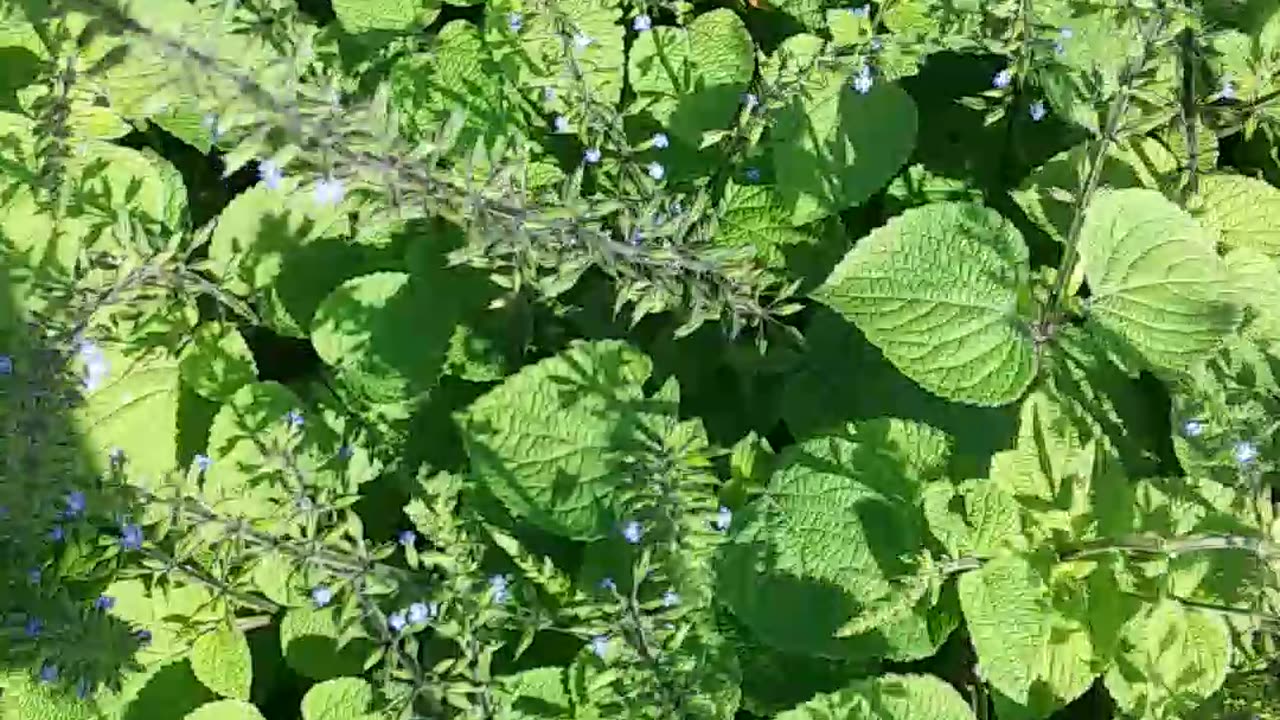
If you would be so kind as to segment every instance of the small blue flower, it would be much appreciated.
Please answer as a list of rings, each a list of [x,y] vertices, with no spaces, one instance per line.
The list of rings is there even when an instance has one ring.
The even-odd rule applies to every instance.
[[[65,499],[66,509],[65,516],[69,518],[73,518],[83,514],[87,506],[86,495],[81,491],[75,490],[68,493]]]
[[[37,637],[42,632],[44,625],[43,620],[33,617],[28,619],[25,625],[25,632],[28,637]]]
[[[491,598],[494,603],[501,604],[505,603],[510,597],[510,591],[508,585],[509,581],[507,577],[503,575],[495,575],[489,578],[489,582],[491,594]]]
[[[549,102],[555,99],[556,95],[556,91],[554,87],[548,86],[543,88],[543,98],[545,102]]]
[[[633,520],[625,523],[622,529],[622,535],[627,542],[633,544],[638,544],[641,540],[643,536],[643,529],[641,525],[638,521]]]
[[[752,112],[759,104],[759,99],[757,95],[753,93],[745,93],[742,98],[745,108],[748,113]]]
[[[60,525],[54,525],[49,532],[49,539],[54,542],[61,542],[65,536],[65,529]]]
[[[733,514],[729,507],[721,506],[718,510],[714,523],[717,530],[724,531],[731,527]]]
[[[1062,27],[1059,32],[1060,37],[1065,40],[1066,39],[1070,39],[1074,37],[1074,32],[1071,28],[1067,27]]]
[[[673,590],[667,590],[662,597],[662,603],[664,607],[669,608],[677,606],[680,602],[681,599],[678,593]]]
[[[268,189],[273,190],[279,189],[284,179],[283,171],[279,164],[272,160],[268,159],[261,162],[258,167],[258,174],[260,179]]]
[[[522,13],[516,12],[512,12],[507,15],[508,27],[513,32],[520,32],[523,26],[523,17]]]
[[[355,452],[353,448],[349,445],[344,444],[337,450],[337,455],[340,460],[348,460],[352,458]]]
[[[745,177],[748,181],[753,183],[759,181],[761,176],[759,169],[754,167],[750,167],[745,170]]]
[[[152,638],[152,634],[149,630],[141,629],[134,633],[134,636],[140,645],[144,647],[150,645]]]
[[[862,6],[851,10],[851,13],[856,17],[863,19],[868,19],[870,16],[870,8],[869,4],[865,4]]]
[[[397,611],[390,614],[387,619],[388,625],[391,629],[398,633],[402,631],[406,626],[407,622],[405,613],[402,611]]]
[[[853,89],[860,94],[866,94],[872,89],[874,82],[870,66],[864,63],[853,79],[852,85]]]
[[[1201,436],[1205,430],[1205,425],[1201,420],[1188,420],[1183,426],[1183,434],[1187,437],[1195,438]]]
[[[669,138],[665,133],[657,132],[651,138],[652,145],[657,148],[662,149],[669,147]]]
[[[48,684],[56,682],[59,676],[59,671],[56,665],[45,663],[41,668],[39,674],[39,678],[42,683]]]
[[[594,42],[592,38],[584,33],[579,32],[575,36],[573,40],[576,47],[581,50],[589,46]]]
[[[212,464],[212,460],[207,455],[201,454],[196,454],[193,459],[193,464],[200,473],[204,473],[208,471]]]
[[[1236,89],[1232,81],[1228,78],[1223,78],[1219,94],[1222,99],[1229,100],[1234,100],[1236,97]]]
[[[1031,103],[1031,107],[1027,108],[1027,112],[1031,114],[1031,122],[1039,122],[1044,119],[1044,116],[1049,114],[1049,110],[1045,108],[1043,99]]]
[[[425,622],[432,617],[431,608],[425,603],[417,602],[410,605],[408,609],[408,621],[413,624],[417,624]]]
[[[1233,453],[1237,462],[1242,465],[1246,465],[1251,463],[1257,459],[1259,453],[1257,447],[1252,443],[1245,441],[1240,441],[1234,447]]]
[[[606,659],[609,644],[609,640],[608,636],[602,635],[597,635],[592,638],[589,645],[593,653],[602,660]]]
[[[655,180],[661,180],[665,174],[665,169],[660,163],[652,162],[647,167],[647,172],[650,177]]]
[[[39,568],[31,568],[27,574],[28,582],[33,585],[37,585],[41,582],[42,576],[42,570]]]
[[[605,577],[599,584],[600,588],[609,592],[617,592],[617,587],[615,581],[610,577]]]
[[[135,524],[127,524],[122,527],[120,542],[122,548],[126,550],[137,550],[141,549],[143,541],[143,533],[141,528]]]
[[[106,595],[101,595],[94,600],[94,608],[98,610],[105,611],[112,609],[114,606],[116,601],[114,597]]]
[[[558,114],[554,120],[554,132],[561,134],[570,132],[570,123],[567,117]]]
[[[652,26],[652,22],[650,17],[642,14],[634,18],[632,25],[633,29],[637,32],[644,32],[650,30]]]
[[[1013,74],[1012,70],[1008,68],[1005,68],[996,73],[992,80],[992,85],[994,88],[1001,89],[1007,88],[1012,82]]]
[[[109,452],[109,460],[113,466],[118,466],[124,461],[125,455],[124,451],[118,447],[114,447]]]
[[[602,155],[600,150],[597,148],[588,148],[584,153],[584,159],[587,163],[592,164],[598,163],[601,159]]]
[[[413,530],[405,530],[398,533],[397,540],[399,544],[405,547],[410,547],[416,545],[417,535]]]
[[[345,195],[345,185],[341,179],[327,176],[316,182],[313,192],[314,201],[320,205],[335,206],[341,202]]]
[[[326,606],[332,601],[333,595],[331,589],[326,586],[317,586],[311,590],[311,598],[314,605],[318,608],[322,608]]]
[[[0,376],[7,376],[12,374],[13,370],[13,362],[11,356],[7,355],[0,355]]]
[[[293,409],[288,412],[285,417],[285,421],[288,426],[293,429],[300,429],[304,424],[304,418],[300,409]]]
[[[870,47],[872,51],[878,51],[883,48],[883,44],[880,38],[872,38],[870,42]]]
[[[77,681],[76,688],[76,693],[78,698],[82,700],[87,699],[91,692],[91,688],[87,678],[82,677]]]

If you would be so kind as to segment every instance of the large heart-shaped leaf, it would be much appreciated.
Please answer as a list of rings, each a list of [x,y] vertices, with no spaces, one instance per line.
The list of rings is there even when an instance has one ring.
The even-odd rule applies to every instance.
[[[995,211],[968,203],[938,203],[906,211],[858,242],[815,293],[815,298],[855,323],[898,369],[926,389],[945,398],[974,405],[995,406],[1013,402],[1029,384],[1035,372],[1035,349],[1021,302],[1029,274],[1028,251],[1017,229]]]
[[[1121,338],[1156,369],[1186,370],[1204,359],[1235,328],[1239,314],[1229,300],[1229,271],[1214,249],[1214,244],[1195,219],[1156,191],[1132,189],[1101,191],[1087,209],[1079,241],[1080,260],[1091,292],[1089,315],[1096,331]]]
[[[765,494],[736,519],[734,536],[722,547],[719,562],[720,597],[760,640],[784,651],[833,657],[888,657],[904,660],[930,656],[952,627],[945,618],[934,617],[928,600],[917,602],[902,593],[896,581],[912,572],[906,558],[924,544],[927,532],[919,504],[922,479],[941,473],[947,462],[948,446],[945,436],[930,427],[898,420],[874,420],[848,426],[842,434],[811,439],[784,452]],[[851,617],[895,602],[902,607],[874,630],[851,637],[834,637]]]
[[[408,273],[384,272],[359,277],[342,284],[319,307],[313,320],[312,343],[321,358],[341,372],[344,380],[357,388],[362,396],[377,404],[409,403],[428,392],[435,384],[441,372],[456,324],[455,299],[441,295],[439,287],[428,287]]]
[[[611,519],[611,491],[626,478],[622,464],[637,448],[629,434],[636,418],[643,384],[651,373],[652,361],[629,345],[614,340],[591,343],[579,342],[560,354],[520,370],[474,403],[458,417],[475,475],[515,513],[547,529],[573,538],[594,539],[608,532]]]

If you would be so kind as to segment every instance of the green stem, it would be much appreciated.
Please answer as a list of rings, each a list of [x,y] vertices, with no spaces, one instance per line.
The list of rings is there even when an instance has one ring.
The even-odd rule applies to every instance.
[[[1168,539],[1163,537],[1134,535],[1122,538],[1092,541],[1060,555],[1063,561],[1073,561],[1118,552],[1154,555],[1172,555],[1203,552],[1234,551],[1244,551],[1266,558],[1280,558],[1280,544],[1260,538],[1232,535],[1207,535]]]
[[[1170,600],[1187,607],[1206,611],[1221,615],[1251,620],[1280,630],[1280,616],[1230,606],[1191,599],[1172,595],[1154,596],[1128,591],[1122,591],[1125,595],[1152,603],[1156,603],[1163,599]]]
[[[1133,83],[1153,51],[1156,37],[1164,24],[1163,16],[1158,15],[1149,22],[1144,30],[1142,51],[1125,67],[1121,75],[1118,89],[1108,109],[1106,125],[1097,139],[1090,155],[1088,171],[1077,195],[1070,227],[1065,242],[1064,254],[1050,295],[1042,310],[1039,324],[1046,325],[1059,313],[1067,286],[1079,260],[1079,239],[1086,210],[1099,185],[1108,150],[1114,141],[1122,120],[1128,108]]]
[[[1182,118],[1188,157],[1188,178],[1184,198],[1194,196],[1198,191],[1199,153],[1197,129],[1198,119],[1198,106],[1196,102],[1194,66],[1195,38],[1192,28],[1186,28],[1180,34],[1181,104]]]

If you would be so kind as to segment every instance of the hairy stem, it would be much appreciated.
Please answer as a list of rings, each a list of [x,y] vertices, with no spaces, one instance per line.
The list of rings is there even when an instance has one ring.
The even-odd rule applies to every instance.
[[[1077,193],[1070,227],[1065,242],[1065,249],[1050,296],[1042,308],[1040,323],[1045,325],[1058,315],[1070,278],[1074,275],[1079,259],[1079,237],[1082,229],[1085,212],[1099,186],[1108,151],[1116,136],[1129,104],[1132,87],[1139,73],[1154,50],[1155,40],[1164,24],[1164,16],[1157,14],[1144,27],[1142,49],[1122,71],[1118,89],[1108,108],[1106,123],[1101,134],[1095,141],[1089,157],[1087,173]]]
[[[1196,102],[1194,64],[1196,39],[1192,28],[1186,28],[1180,34],[1181,113],[1188,158],[1187,169],[1188,177],[1184,192],[1184,202],[1187,197],[1194,196],[1198,191],[1199,167],[1198,126],[1198,106]]]

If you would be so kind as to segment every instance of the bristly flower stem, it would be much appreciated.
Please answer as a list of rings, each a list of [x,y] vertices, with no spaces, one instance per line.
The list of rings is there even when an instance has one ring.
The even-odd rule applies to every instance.
[[[1156,41],[1165,23],[1165,18],[1158,12],[1144,27],[1141,50],[1122,71],[1117,91],[1109,106],[1105,125],[1101,133],[1095,140],[1089,156],[1087,173],[1077,192],[1071,223],[1065,241],[1064,253],[1050,295],[1042,307],[1039,324],[1046,327],[1058,316],[1068,284],[1075,273],[1079,258],[1079,240],[1086,211],[1099,186],[1109,150],[1116,137],[1129,106],[1133,85],[1148,59],[1154,54]]]

